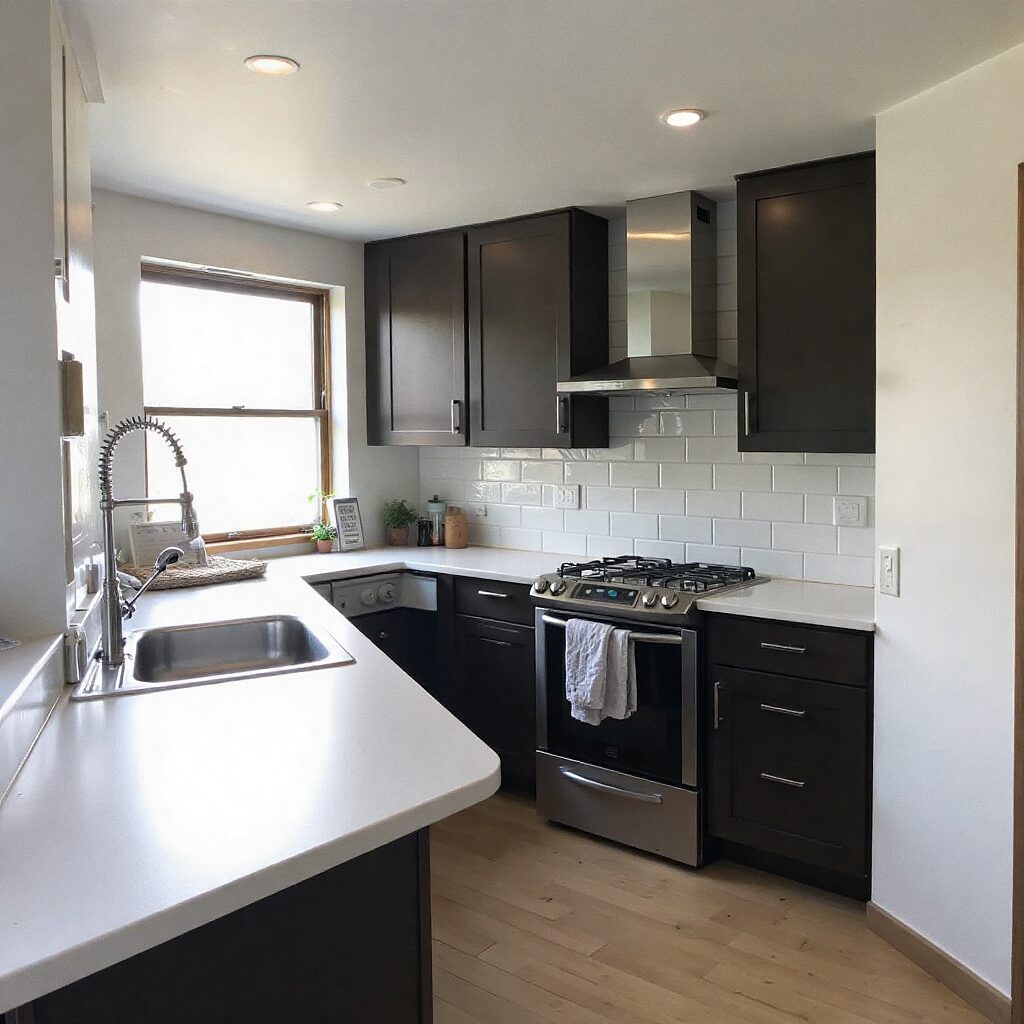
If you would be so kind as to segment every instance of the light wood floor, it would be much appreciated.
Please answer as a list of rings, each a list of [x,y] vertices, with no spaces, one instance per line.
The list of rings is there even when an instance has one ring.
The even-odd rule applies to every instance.
[[[609,1024],[674,1024],[678,1022],[780,1024],[800,1021],[815,1024],[918,1024],[984,1024],[984,1019],[866,928],[861,904],[722,861],[697,872],[539,821],[530,802],[500,795],[431,828],[435,1024]]]

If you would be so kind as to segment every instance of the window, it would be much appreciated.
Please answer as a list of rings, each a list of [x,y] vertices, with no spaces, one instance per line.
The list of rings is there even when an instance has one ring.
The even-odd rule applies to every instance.
[[[316,490],[330,491],[330,420],[328,398],[327,294],[322,290],[246,280],[204,272],[147,265],[143,266],[140,305],[145,412],[166,423],[180,437],[188,461],[187,474],[205,540],[216,541],[283,535],[305,529],[316,514],[307,497]],[[180,478],[160,439],[147,436],[147,490],[152,497],[175,496],[180,490]]]

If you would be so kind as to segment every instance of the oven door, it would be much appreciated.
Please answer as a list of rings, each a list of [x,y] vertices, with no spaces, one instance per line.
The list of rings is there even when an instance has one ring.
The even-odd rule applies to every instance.
[[[567,616],[540,608],[536,610],[537,718],[537,749],[576,761],[679,786],[698,786],[697,720],[698,648],[695,629],[668,629],[574,613],[572,617],[597,619],[631,631],[637,682],[637,710],[626,720],[605,719],[596,727],[573,720],[565,693],[565,648]]]

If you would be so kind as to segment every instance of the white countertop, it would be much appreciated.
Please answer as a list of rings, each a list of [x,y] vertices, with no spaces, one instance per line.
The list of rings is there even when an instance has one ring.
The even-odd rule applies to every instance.
[[[78,703],[61,700],[0,810],[0,1011],[16,1006],[446,817],[487,797],[499,786],[500,770],[497,756],[283,565],[268,579],[145,595],[130,628],[284,612],[300,615],[327,628],[356,659],[355,665]]]
[[[295,556],[272,561],[270,571],[273,576],[297,573],[312,581],[377,571],[407,569],[446,573],[529,584],[538,576],[552,571],[562,561],[579,561],[579,556],[483,547],[460,549],[403,547],[373,549],[357,552]],[[872,588],[771,578],[755,585],[699,599],[696,606],[703,611],[796,622],[863,631],[874,631],[874,592]]]

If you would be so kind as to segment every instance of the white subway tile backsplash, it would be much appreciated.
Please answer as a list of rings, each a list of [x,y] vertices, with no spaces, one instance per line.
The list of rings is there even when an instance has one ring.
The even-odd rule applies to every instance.
[[[739,463],[714,465],[714,490],[772,491],[772,466]]]
[[[610,482],[612,486],[645,487],[657,487],[659,483],[659,465],[654,463],[631,462],[633,463],[610,463]]]
[[[565,462],[564,467],[564,479],[566,483],[605,485],[609,484],[609,462]]]
[[[663,487],[658,489],[638,489],[635,493],[635,508],[637,512],[646,512],[684,515],[686,510],[686,492],[682,490],[668,489]]]
[[[559,509],[531,506],[521,506],[521,523],[512,525],[520,525],[525,528],[538,529],[546,531],[563,531],[563,511]]]
[[[436,493],[452,501],[486,504],[488,518],[469,522],[470,543],[541,550],[573,557],[602,557],[626,554],[745,564],[766,575],[871,586],[874,572],[874,456],[857,454],[738,452],[735,393],[698,395],[620,396],[609,400],[611,440],[607,449],[425,447],[420,449],[420,495],[423,500]],[[735,202],[719,204],[719,329],[721,358],[736,358],[736,311]],[[625,222],[621,218],[609,224],[610,295],[609,356],[625,357]],[[833,494],[868,495],[868,528],[837,528],[831,523]],[[580,509],[554,509],[556,487],[563,483],[580,485]]]
[[[851,585],[873,586],[873,569],[874,563],[872,558],[839,555],[809,554],[804,555],[804,578],[810,580]]]
[[[821,466],[800,466],[776,465],[773,470],[774,490],[778,492],[833,494],[837,492],[838,480],[838,471],[837,467]]]
[[[714,410],[686,410],[684,411],[668,411],[660,413],[660,432],[667,436],[710,436],[714,434]]]
[[[518,461],[483,461],[482,466],[482,476],[484,480],[493,481],[520,481],[521,465]]]
[[[610,520],[610,532],[613,537],[624,537],[638,539],[659,539],[658,515],[643,513],[611,513]]]
[[[564,527],[565,532],[595,535],[607,535],[609,531],[609,514],[603,511],[591,510],[565,510],[564,515]]]
[[[553,461],[523,461],[522,466],[521,478],[523,482],[557,483],[561,483],[563,478],[563,467],[561,463]]]
[[[730,518],[741,518],[741,495],[739,491],[716,491],[686,490],[686,513],[690,516],[700,516]]]
[[[797,550],[805,552],[833,554],[837,552],[837,530],[834,526],[778,522],[772,525],[772,547],[779,549],[792,551]]]
[[[610,511],[632,511],[634,506],[634,493],[631,488],[613,487],[587,486],[585,490],[586,504],[587,509]]]
[[[799,494],[782,494],[758,492],[742,492],[742,518],[776,521],[803,522],[804,496]]]
[[[680,516],[664,515],[659,517],[659,535],[661,540],[681,542],[688,542],[711,543],[713,539],[713,521],[709,518],[702,518],[690,516]]]

